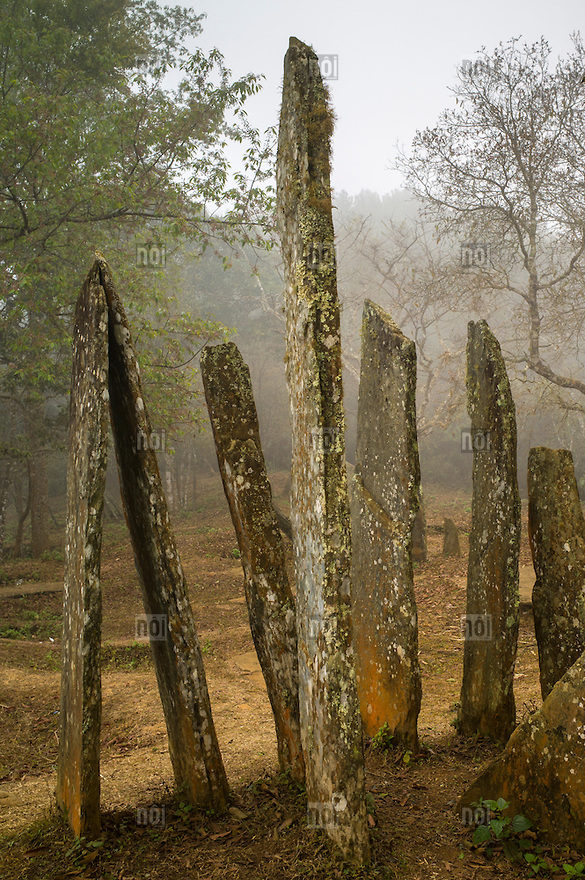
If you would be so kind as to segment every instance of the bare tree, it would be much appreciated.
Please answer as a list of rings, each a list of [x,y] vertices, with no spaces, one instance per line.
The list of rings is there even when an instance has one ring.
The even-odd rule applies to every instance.
[[[538,377],[556,388],[555,402],[585,413],[585,383],[582,379],[582,332],[585,313],[582,296],[585,244],[585,118],[584,50],[579,35],[573,35],[574,52],[550,70],[550,45],[543,39],[532,45],[520,45],[517,39],[501,45],[489,56],[484,50],[478,63],[462,68],[454,91],[455,107],[443,112],[436,127],[417,133],[410,156],[401,155],[397,166],[404,171],[411,191],[426,204],[426,216],[436,223],[439,234],[459,236],[463,263],[474,269],[466,275],[470,293],[495,296],[500,308],[499,319],[506,330],[506,346],[516,367],[529,382]]]
[[[458,272],[454,270],[451,248],[441,248],[426,225],[421,221],[389,219],[378,224],[362,217],[356,217],[346,222],[338,234],[338,245],[341,285],[344,292],[344,314],[347,333],[345,343],[344,366],[359,368],[361,310],[365,297],[370,297],[386,309],[404,333],[415,342],[417,351],[417,428],[419,436],[423,436],[436,427],[446,427],[464,401],[464,378],[462,374],[465,346],[464,335],[460,332],[462,291]]]

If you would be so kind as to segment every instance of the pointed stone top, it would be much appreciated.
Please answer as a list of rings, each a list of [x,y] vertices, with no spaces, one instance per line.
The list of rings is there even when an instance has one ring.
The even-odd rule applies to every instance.
[[[390,314],[379,305],[368,299],[364,300],[363,313],[363,319],[364,321],[373,319],[375,317],[379,318],[383,324],[394,333],[403,338],[407,339],[392,318]]]

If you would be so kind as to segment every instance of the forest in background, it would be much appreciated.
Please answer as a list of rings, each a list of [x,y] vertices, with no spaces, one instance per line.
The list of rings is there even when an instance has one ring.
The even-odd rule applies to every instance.
[[[35,1],[9,3],[0,10],[0,57],[2,64],[0,123],[5,150],[0,182],[0,553],[41,555],[49,549],[49,520],[64,526],[68,409],[73,308],[96,249],[107,257],[126,306],[140,359],[153,432],[171,512],[197,508],[197,475],[217,469],[202,398],[197,356],[204,345],[229,337],[238,344],[251,372],[268,468],[286,470],[290,460],[290,428],[284,364],[284,281],[273,219],[274,130],[259,135],[245,113],[245,99],[261,87],[261,77],[252,73],[234,80],[217,49],[207,55],[194,46],[204,17],[179,7],[160,7],[153,0],[76,3]],[[423,485],[470,489],[472,456],[462,452],[461,431],[469,426],[465,397],[465,351],[468,320],[486,319],[503,347],[517,408],[521,491],[525,491],[525,463],[530,445],[571,448],[580,484],[585,480],[582,340],[585,227],[583,47],[577,34],[574,53],[551,69],[545,40],[529,47],[512,40],[458,74],[456,109],[443,114],[435,128],[418,133],[410,154],[399,161],[410,189],[383,195],[334,193],[339,300],[341,305],[348,460],[353,461],[359,379],[361,311],[365,298],[379,303],[418,347],[417,414]],[[111,456],[105,515],[120,515],[114,460]],[[227,142],[241,145],[241,166],[230,167],[224,150]],[[319,242],[308,259],[319,259]]]

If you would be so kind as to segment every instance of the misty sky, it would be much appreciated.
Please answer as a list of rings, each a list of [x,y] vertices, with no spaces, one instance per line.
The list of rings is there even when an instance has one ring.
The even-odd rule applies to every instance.
[[[496,0],[475,3],[464,0],[393,2],[374,0],[324,2],[317,0],[201,0],[202,6],[181,0],[182,4],[208,14],[198,43],[204,48],[218,47],[235,78],[249,72],[262,73],[267,77],[261,94],[252,98],[247,105],[251,124],[262,130],[278,123],[284,54],[291,34],[312,45],[319,55],[337,55],[338,79],[329,82],[338,120],[334,142],[332,186],[355,195],[364,188],[386,193],[402,185],[400,174],[390,169],[398,145],[408,148],[416,129],[434,125],[441,110],[451,104],[450,86],[455,83],[456,69],[466,59],[473,60],[483,45],[490,53],[494,46],[515,36],[532,43],[544,35],[556,56],[571,50],[570,33],[579,30],[585,35],[585,0]]]

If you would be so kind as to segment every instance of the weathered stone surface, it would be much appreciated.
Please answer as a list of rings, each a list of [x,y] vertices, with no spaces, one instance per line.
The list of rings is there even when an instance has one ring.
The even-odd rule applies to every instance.
[[[445,557],[454,556],[460,557],[460,547],[458,531],[456,526],[452,519],[448,518],[444,518],[443,543],[442,555]]]
[[[103,505],[107,459],[108,425],[108,363],[107,306],[98,266],[94,264],[85,281],[77,303],[73,337],[73,362],[70,405],[69,448],[67,483],[67,515],[64,582],[60,736],[56,796],[74,833],[94,839],[100,832],[100,772],[101,679],[100,675],[101,619],[100,565]]]
[[[508,815],[524,814],[541,830],[546,830],[552,842],[568,845],[581,852],[585,847],[585,655],[582,655],[553,688],[540,709],[525,719],[512,734],[503,752],[479,777],[460,799],[459,808],[469,806],[480,798],[493,799],[503,797],[511,803]]]
[[[150,442],[143,441],[151,436],[151,427],[141,387],[139,369],[125,313],[114,286],[109,268],[103,257],[97,260],[102,285],[106,292],[109,314],[109,383],[111,416],[124,510],[130,533],[146,612],[157,625],[148,634],[168,733],[170,756],[177,785],[191,802],[199,806],[225,810],[227,803],[228,787],[212,717],[204,667],[186,584],[170,522],[156,457]]]
[[[554,685],[585,651],[585,521],[581,507],[571,451],[563,449],[555,450],[542,447],[531,448],[528,459],[529,535],[536,580],[531,594],[539,656],[541,689],[543,700],[547,697]]]
[[[515,709],[513,682],[519,620],[518,566],[520,534],[520,504],[517,481],[515,408],[500,347],[485,321],[468,325],[467,364],[467,393],[473,443],[473,488],[467,588],[467,614],[465,624],[464,666],[461,696],[460,732],[465,735],[482,734],[498,741],[506,741],[515,726]]]
[[[351,638],[351,595],[350,580],[351,540],[345,464],[340,331],[330,185],[330,141],[333,125],[328,96],[321,79],[317,56],[309,47],[291,37],[285,65],[277,165],[277,214],[286,275],[287,371],[291,409],[293,448],[291,491],[291,514],[296,562],[300,705],[310,824],[324,827],[350,861],[365,862],[370,856],[366,821],[362,732]]]
[[[427,533],[427,527],[425,507],[422,493],[422,489],[419,485],[418,509],[415,516],[412,529],[412,556],[413,562],[423,563],[427,562],[428,556]]]
[[[385,723],[396,744],[418,749],[417,720],[421,702],[421,681],[418,657],[418,633],[412,562],[412,531],[419,501],[420,472],[416,428],[415,396],[416,384],[416,351],[414,343],[405,337],[386,312],[367,300],[363,311],[361,373],[359,390],[356,465],[352,488],[352,587],[354,646],[362,719],[366,733],[373,737]]]
[[[264,677],[275,720],[280,768],[284,771],[290,770],[294,778],[304,783],[304,765],[301,742],[298,687],[298,668],[295,605],[286,570],[284,548],[261,447],[259,427],[249,371],[235,343],[204,347],[200,361],[206,400],[213,432],[220,471],[238,542],[245,578],[245,591],[252,635]]]

